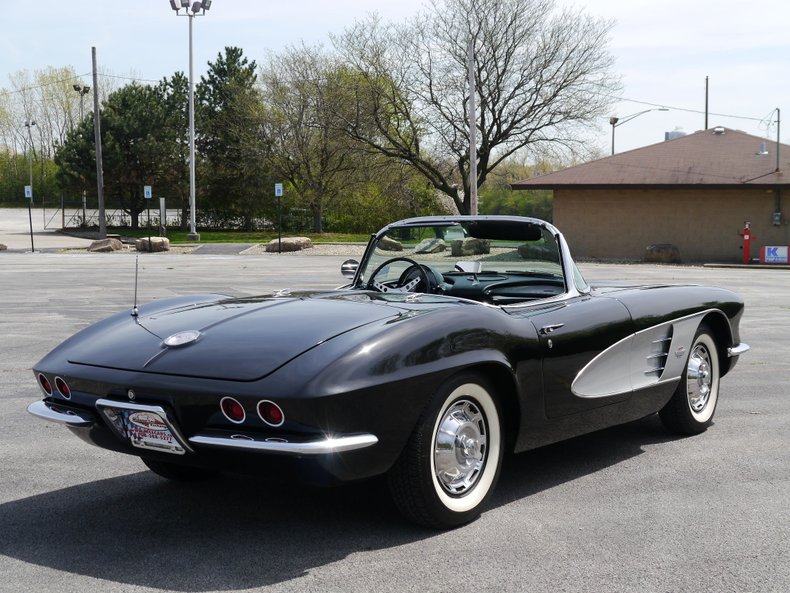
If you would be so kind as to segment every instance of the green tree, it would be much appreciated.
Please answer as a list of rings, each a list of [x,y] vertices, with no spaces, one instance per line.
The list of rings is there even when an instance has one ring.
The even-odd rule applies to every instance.
[[[139,214],[145,210],[146,204],[143,194],[144,185],[155,185],[162,155],[172,146],[171,139],[163,135],[163,125],[165,118],[162,97],[157,88],[132,83],[111,94],[105,103],[102,114],[103,154],[105,189],[108,194],[118,199],[124,211],[130,215],[133,230],[139,227]]]
[[[68,132],[62,145],[57,145],[54,158],[57,169],[56,175],[59,187],[66,194],[76,195],[85,190],[89,196],[95,196],[96,188],[95,159],[94,125],[92,118],[87,118],[80,122]]]
[[[116,201],[130,217],[132,228],[139,228],[139,215],[148,206],[142,192],[145,185],[155,185],[159,194],[158,182],[168,183],[177,144],[168,114],[164,83],[154,86],[131,83],[109,95],[101,111],[102,146],[105,193],[108,203]],[[66,141],[57,151],[56,162],[60,169],[58,177],[63,188],[73,191],[81,190],[87,181],[95,187],[95,153],[93,120],[86,118],[67,134]]]
[[[189,84],[188,79],[181,71],[168,78],[163,80],[155,87],[161,98],[163,114],[161,134],[167,139],[169,149],[163,151],[160,157],[156,183],[157,189],[156,193],[166,198],[169,204],[175,201],[181,211],[181,230],[186,230],[189,218],[190,199],[189,184],[189,127],[188,104]]]
[[[493,172],[489,176],[485,184],[480,188],[479,201],[479,213],[487,215],[505,215],[528,216],[546,220],[551,222],[553,217],[553,199],[551,190],[511,190],[511,184],[519,180],[561,169],[562,165],[553,165],[545,160],[533,165],[528,165],[511,158],[505,161]]]
[[[379,155],[362,154],[362,158],[357,158],[358,165],[353,172],[354,183],[352,188],[339,195],[327,212],[326,218],[330,229],[345,232],[372,232],[395,220],[416,216],[436,214],[446,214],[450,212],[440,201],[435,190],[414,168]]]
[[[434,191],[410,164],[385,157],[347,134],[343,128],[357,106],[354,89],[358,86],[358,74],[320,47],[301,46],[289,49],[269,61],[261,76],[266,108],[266,132],[273,149],[272,163],[277,175],[288,182],[298,199],[311,213],[313,231],[322,233],[325,222],[334,230],[369,233],[395,218],[441,210],[436,200]]]
[[[322,232],[324,211],[343,194],[351,191],[356,181],[353,174],[356,164],[353,141],[338,128],[338,114],[348,102],[343,69],[318,47],[300,46],[272,58],[263,72],[264,99],[266,104],[266,134],[273,148],[272,161],[275,172],[281,178],[288,181],[312,214],[314,232]]]
[[[215,224],[238,225],[251,231],[266,206],[265,198],[273,192],[266,190],[273,182],[266,164],[269,151],[263,135],[263,106],[257,86],[256,63],[245,58],[241,49],[227,46],[224,54],[219,54],[197,86],[197,124],[196,140],[201,156],[201,207],[206,209],[209,216],[214,218]]]

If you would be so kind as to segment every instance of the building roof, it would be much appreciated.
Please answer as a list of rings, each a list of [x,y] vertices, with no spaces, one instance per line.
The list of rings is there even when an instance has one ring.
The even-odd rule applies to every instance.
[[[750,186],[773,188],[790,187],[790,145],[779,144],[780,170],[776,171],[777,144],[766,139],[727,128],[717,127],[619,154],[511,184],[513,189],[599,188],[606,187],[709,187],[726,188]]]

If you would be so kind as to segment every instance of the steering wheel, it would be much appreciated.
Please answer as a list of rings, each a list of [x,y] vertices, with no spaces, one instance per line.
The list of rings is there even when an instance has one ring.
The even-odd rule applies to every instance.
[[[426,267],[407,257],[395,257],[386,260],[379,265],[372,273],[366,287],[369,290],[374,289],[380,292],[420,292],[429,293],[433,291],[437,282],[432,276]],[[375,280],[376,276],[386,267],[391,264],[398,261],[402,261],[411,264],[401,275],[394,286],[388,286]],[[421,283],[424,290],[420,291],[417,290]]]

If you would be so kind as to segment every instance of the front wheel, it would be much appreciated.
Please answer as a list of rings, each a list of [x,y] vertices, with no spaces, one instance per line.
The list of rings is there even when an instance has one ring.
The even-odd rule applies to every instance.
[[[477,518],[494,489],[500,470],[503,452],[503,443],[499,408],[486,381],[476,375],[464,374],[453,379],[437,392],[420,419],[406,447],[387,477],[393,499],[403,515],[416,523],[436,528],[450,528],[462,525]]]
[[[659,413],[661,419],[666,428],[675,433],[686,435],[693,435],[703,433],[712,422],[718,399],[720,372],[720,367],[717,347],[711,329],[703,324],[697,330],[681,381],[671,399]]]

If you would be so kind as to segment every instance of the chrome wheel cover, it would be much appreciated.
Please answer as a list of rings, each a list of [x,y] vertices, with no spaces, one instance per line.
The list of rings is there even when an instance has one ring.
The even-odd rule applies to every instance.
[[[480,408],[475,402],[466,399],[462,399],[452,403],[444,412],[438,424],[438,429],[435,434],[433,449],[435,475],[442,488],[448,493],[455,496],[462,496],[473,488],[482,474],[487,460],[488,446],[488,428],[486,419]]]
[[[709,402],[712,391],[714,376],[713,378],[711,355],[707,347],[701,343],[697,343],[689,357],[687,368],[687,396],[689,405],[692,411],[699,414],[706,406]]]

